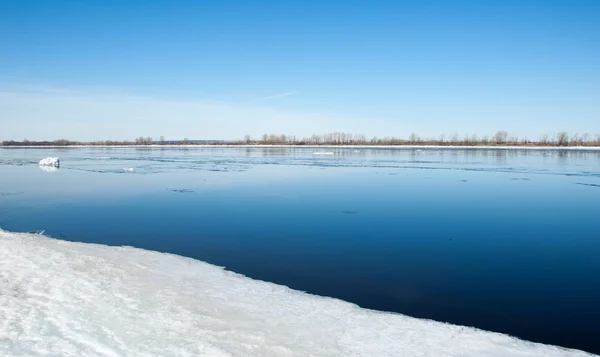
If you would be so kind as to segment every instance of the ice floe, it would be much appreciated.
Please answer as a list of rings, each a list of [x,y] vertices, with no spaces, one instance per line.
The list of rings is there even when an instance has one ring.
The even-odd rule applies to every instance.
[[[41,159],[39,162],[39,166],[45,166],[58,167],[60,166],[60,162],[59,158],[55,157],[48,157]]]
[[[42,165],[38,166],[40,170],[41,170],[45,172],[53,172],[58,171],[58,167],[52,166],[44,166]]]
[[[278,285],[254,280],[206,263],[183,257],[128,247],[117,247],[61,241],[34,234],[17,234],[0,231],[0,349],[2,356],[212,356],[216,357],[247,356],[363,356],[367,357],[406,356],[485,356],[489,357],[534,356],[592,356],[584,352],[522,341],[506,335],[394,314],[368,310],[340,300],[310,295]]]

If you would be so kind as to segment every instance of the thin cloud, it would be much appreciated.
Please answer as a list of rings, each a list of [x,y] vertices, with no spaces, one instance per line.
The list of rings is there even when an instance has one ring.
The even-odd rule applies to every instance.
[[[72,140],[129,140],[141,136],[164,136],[169,139],[195,138],[242,139],[246,133],[255,137],[265,132],[290,133],[300,136],[307,136],[315,132],[330,132],[342,127],[353,132],[363,132],[360,127],[364,121],[342,115],[275,108],[268,105],[254,106],[241,103],[213,103],[202,101],[181,101],[119,91],[105,91],[94,89],[72,90],[42,86],[20,90],[5,88],[0,84],[0,140],[55,140],[63,137]],[[270,96],[270,98],[293,95],[289,92]]]
[[[285,97],[296,94],[298,92],[294,91],[289,91],[291,92],[286,92],[272,95],[256,99],[251,100],[246,102],[246,103],[255,102],[264,101],[272,99]]]

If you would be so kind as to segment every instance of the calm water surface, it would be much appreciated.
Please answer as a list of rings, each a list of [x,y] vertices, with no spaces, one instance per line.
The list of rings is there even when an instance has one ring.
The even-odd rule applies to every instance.
[[[229,148],[151,149],[129,148],[73,149],[0,149],[0,227],[12,231],[44,230],[52,237],[68,240],[137,247],[179,254],[206,261],[248,276],[316,294],[340,298],[368,308],[389,311],[511,334],[526,339],[600,353],[600,152],[556,151],[427,149]],[[41,170],[36,163],[45,156],[60,156],[62,168],[51,172]]]

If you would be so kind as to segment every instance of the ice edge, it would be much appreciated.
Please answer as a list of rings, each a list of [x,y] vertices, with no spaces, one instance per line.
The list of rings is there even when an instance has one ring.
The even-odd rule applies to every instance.
[[[503,356],[593,356],[584,352],[523,341],[507,335],[395,314],[370,310],[337,299],[316,296],[293,290],[283,286],[251,279],[216,266],[189,258],[130,247],[118,247],[63,241],[35,234],[0,231],[0,328],[0,351],[5,351],[7,356],[43,354],[59,354],[63,356],[307,356]]]

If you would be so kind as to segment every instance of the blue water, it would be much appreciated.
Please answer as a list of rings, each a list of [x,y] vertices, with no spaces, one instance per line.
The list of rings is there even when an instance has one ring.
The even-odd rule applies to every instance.
[[[517,150],[294,148],[192,148],[188,149],[92,148],[88,149],[0,149],[0,228],[11,231],[45,230],[48,235],[60,239],[116,245],[129,245],[197,258],[257,279],[274,282],[307,292],[340,298],[368,308],[389,311],[511,334],[520,338],[600,353],[600,152],[586,151]],[[42,171],[36,163],[45,156],[60,156],[62,167],[54,172]]]

